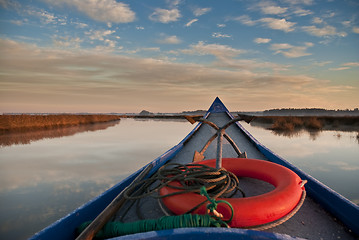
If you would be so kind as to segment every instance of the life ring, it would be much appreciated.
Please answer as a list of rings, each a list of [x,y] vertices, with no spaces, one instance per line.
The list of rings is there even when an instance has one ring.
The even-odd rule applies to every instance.
[[[230,203],[234,210],[234,216],[229,225],[232,227],[248,227],[260,225],[272,222],[283,217],[292,211],[300,201],[304,187],[301,180],[298,175],[286,167],[270,162],[256,159],[238,158],[222,158],[222,167],[240,177],[248,177],[258,179],[274,185],[275,189],[261,195],[242,198],[219,198],[216,200],[224,200]],[[207,198],[196,193],[185,193],[164,197],[162,200],[165,206],[175,214],[180,215],[187,212]],[[174,182],[160,189],[160,195],[163,196],[168,194],[175,193],[180,190],[170,187],[181,186],[179,182]],[[225,219],[229,219],[232,213],[228,205],[224,204],[218,204],[217,211],[223,215]],[[196,163],[207,165],[211,167],[215,167],[216,159],[201,161]],[[206,203],[191,213],[194,214],[206,214]]]

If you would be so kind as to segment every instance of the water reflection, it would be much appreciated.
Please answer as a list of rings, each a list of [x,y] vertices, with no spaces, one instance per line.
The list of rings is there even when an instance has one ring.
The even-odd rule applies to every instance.
[[[353,187],[353,183],[359,182],[359,156],[358,131],[348,131],[332,130],[312,131],[302,130],[289,133],[278,132],[268,129],[264,124],[248,124],[240,122],[256,139],[267,147],[305,172],[311,175],[352,201],[359,205],[359,188]]]
[[[5,146],[9,146],[19,144],[29,144],[34,141],[38,141],[39,140],[48,138],[48,139],[74,135],[78,133],[90,131],[95,131],[107,129],[109,127],[113,127],[121,121],[111,121],[111,122],[91,124],[84,124],[75,126],[61,127],[55,129],[51,129],[35,130],[18,132],[4,133],[0,133],[0,146],[4,147]]]
[[[185,121],[137,121],[133,119],[122,119],[120,124],[103,124],[95,126],[84,126],[75,130],[66,129],[66,134],[50,134],[29,140],[30,144],[23,144],[0,147],[0,239],[26,239],[35,233],[93,198],[147,163],[151,161],[182,140],[185,135],[194,127]],[[102,129],[102,131],[93,131],[96,129]],[[51,139],[50,136],[58,136]]]
[[[358,126],[354,125],[341,124],[337,124],[334,128],[332,125],[327,125],[322,129],[295,128],[291,130],[289,130],[273,129],[271,123],[267,123],[259,121],[256,121],[255,119],[250,122],[250,126],[262,128],[272,132],[274,135],[288,137],[288,138],[299,137],[304,134],[309,134],[309,138],[314,141],[318,138],[323,131],[334,131],[351,133],[355,135],[355,136],[350,135],[352,136],[351,137],[355,138],[358,144],[359,144],[359,131]],[[340,138],[343,134],[337,133],[337,137]]]

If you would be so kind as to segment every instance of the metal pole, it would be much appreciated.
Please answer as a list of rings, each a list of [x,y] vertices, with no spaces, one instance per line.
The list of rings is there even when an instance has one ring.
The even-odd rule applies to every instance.
[[[218,135],[217,140],[218,138],[217,145],[217,155],[216,164],[216,168],[219,169],[222,167],[222,147],[223,135],[225,130],[221,128],[220,128],[217,133]]]

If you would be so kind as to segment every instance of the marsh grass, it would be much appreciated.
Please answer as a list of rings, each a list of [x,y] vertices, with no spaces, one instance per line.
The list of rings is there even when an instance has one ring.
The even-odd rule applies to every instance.
[[[37,130],[42,129],[52,129],[67,126],[72,126],[84,124],[89,124],[105,122],[119,120],[120,116],[115,115],[97,114],[80,115],[74,114],[61,114],[41,115],[37,115],[21,114],[19,115],[0,115],[0,132],[25,131]]]
[[[261,123],[267,125],[269,129],[277,131],[286,131],[290,132],[297,131],[302,129],[306,130],[315,131],[339,129],[357,131],[359,128],[359,117],[347,116],[340,117],[334,116],[256,116],[253,120],[253,122]]]

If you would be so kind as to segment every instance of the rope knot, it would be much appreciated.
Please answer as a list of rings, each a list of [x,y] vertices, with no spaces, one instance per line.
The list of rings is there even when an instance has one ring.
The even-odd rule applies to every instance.
[[[223,218],[223,215],[216,210],[218,205],[218,202],[214,199],[210,198],[207,192],[205,187],[203,185],[200,190],[201,195],[207,197],[207,199],[210,203],[207,206],[207,212],[208,214],[212,214],[218,218]]]

